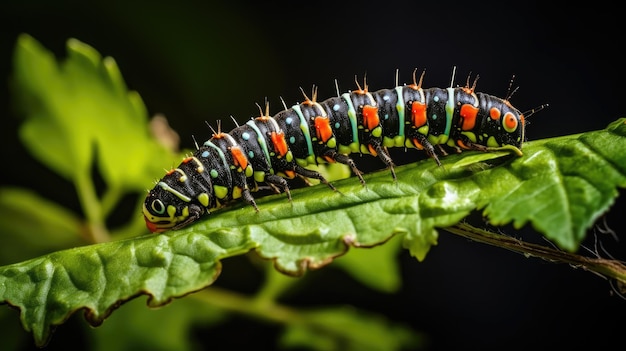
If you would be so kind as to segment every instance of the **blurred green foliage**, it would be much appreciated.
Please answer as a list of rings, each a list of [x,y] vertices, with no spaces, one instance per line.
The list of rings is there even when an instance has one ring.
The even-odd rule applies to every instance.
[[[146,108],[136,92],[127,90],[115,61],[109,57],[102,58],[93,48],[75,39],[67,40],[68,57],[60,62],[33,38],[25,34],[18,39],[14,59],[15,73],[13,77],[14,98],[21,114],[26,117],[20,128],[20,138],[34,158],[74,184],[75,194],[81,207],[81,213],[76,213],[51,199],[47,199],[28,189],[8,187],[0,188],[0,221],[2,264],[8,264],[66,248],[127,238],[146,232],[140,210],[146,187],[163,173],[161,164],[175,164],[183,156],[165,146],[151,132]],[[267,280],[256,296],[246,297],[237,293],[212,289],[205,290],[157,311],[147,309],[135,300],[114,313],[100,328],[83,330],[91,349],[169,349],[184,350],[199,347],[188,338],[192,327],[201,325],[205,328],[224,319],[228,310],[272,320],[273,310],[282,309],[274,301],[299,280],[279,277],[280,273],[267,269]],[[301,312],[291,308],[287,317],[273,321],[288,326],[282,346],[297,345],[318,349],[339,348],[341,344],[351,349],[379,349],[365,340],[367,335],[375,335],[378,343],[398,350],[417,343],[420,335],[400,325],[390,325],[385,318],[344,308],[333,309],[324,312]],[[399,272],[395,258],[399,245],[385,245],[380,249],[372,250],[366,255],[355,255],[338,266],[355,273],[356,278],[374,289],[394,293],[399,287]],[[114,229],[107,227],[108,218],[130,195],[135,198],[134,214],[126,224]],[[327,323],[328,314],[343,321],[341,325],[319,328]],[[366,263],[382,262],[373,266],[378,271],[361,272]],[[47,337],[45,330],[34,330],[36,338],[44,342]],[[75,262],[66,261],[65,265],[83,265],[88,255]],[[8,311],[1,310],[2,321],[11,324]],[[0,330],[12,333],[15,340],[15,328],[5,327]],[[55,325],[54,310],[49,310],[51,321]],[[343,329],[344,321],[353,324],[349,329]],[[29,340],[15,341],[14,348]],[[119,267],[118,276],[124,277],[123,267]],[[85,286],[88,296],[96,292]],[[219,302],[211,297],[218,294]],[[248,306],[247,310],[235,306]]]
[[[152,119],[166,132],[160,137],[151,132],[147,109],[136,92],[127,89],[115,61],[109,57],[102,58],[95,49],[75,39],[67,41],[68,57],[60,62],[29,35],[21,35],[15,51],[14,98],[24,119],[19,136],[32,156],[73,185],[81,210],[77,213],[26,188],[0,188],[0,220],[2,264],[7,264],[72,247],[114,241],[121,245],[93,246],[28,261],[8,268],[9,275],[31,265],[37,268],[28,274],[34,283],[41,283],[56,270],[68,269],[63,279],[50,279],[55,283],[83,283],[99,275],[88,270],[99,257],[104,272],[123,280],[132,265],[124,266],[109,259],[112,252],[124,256],[128,246],[121,240],[146,233],[139,210],[147,185],[162,174],[161,163],[176,164],[182,155],[175,150],[174,134],[161,119]],[[577,249],[587,229],[617,196],[616,185],[623,187],[626,162],[622,147],[624,122],[620,120],[613,123],[607,132],[535,142],[527,148],[528,159],[491,171],[486,162],[500,156],[492,154],[445,158],[450,167],[445,172],[432,172],[433,178],[415,178],[408,187],[388,187],[388,180],[368,194],[392,199],[410,195],[417,183],[444,180],[429,188],[417,201],[378,203],[387,214],[420,215],[403,223],[419,223],[420,229],[405,236],[404,244],[420,261],[437,239],[433,227],[450,225],[477,208],[483,208],[495,225],[513,222],[516,228],[530,221],[558,245],[570,251]],[[278,304],[283,295],[304,280],[286,277],[276,272],[266,261],[252,261],[267,274],[256,294],[248,296],[216,288],[206,289],[159,311],[159,320],[152,318],[154,311],[138,307],[136,299],[129,303],[126,317],[106,319],[106,327],[84,333],[94,349],[192,349],[198,346],[188,338],[191,329],[200,325],[204,328],[221,324],[234,312],[285,327],[275,345],[319,350],[338,349],[403,349],[422,345],[422,334],[374,313],[357,310],[348,306],[320,306],[309,311]],[[400,288],[400,276],[396,258],[401,241],[394,239],[384,245],[369,250],[353,250],[334,265],[368,288],[383,293],[394,293]],[[6,296],[19,296],[23,301],[47,299],[61,291],[68,306],[49,306],[44,316],[21,316],[25,326],[41,319],[54,326],[65,321],[67,308],[87,294],[90,302],[96,294],[110,295],[111,285],[102,291],[95,280],[75,293],[58,285],[44,295],[31,295],[28,289],[7,292]],[[248,251],[252,242],[264,247],[258,252],[275,259],[276,269],[295,273],[304,251],[272,242],[272,234],[255,237],[254,233],[223,255],[209,250],[211,264],[223,258]],[[88,320],[97,324],[108,317],[108,308],[136,297],[132,290],[130,295],[113,295],[100,306],[85,306]],[[135,214],[122,227],[110,228],[108,224],[114,213],[131,195]],[[156,280],[169,282],[194,274],[183,265]],[[327,263],[328,253],[321,249],[306,257],[313,267]],[[311,204],[303,210],[327,206],[324,196],[308,191]],[[359,223],[388,229],[391,224],[359,219],[353,213],[349,218]],[[38,343],[47,340],[48,331],[45,327],[32,330]],[[544,205],[563,209],[557,222],[550,213],[540,210]],[[170,252],[155,244],[152,252],[165,262]],[[293,221],[285,220],[269,232],[282,233],[280,227],[294,227]],[[221,268],[217,265],[201,272],[217,277]],[[192,279],[184,279],[179,296],[194,289],[185,286]],[[141,292],[153,294],[150,278]],[[374,235],[367,244],[380,244],[384,239]],[[331,203],[342,206],[353,200],[343,198]],[[267,210],[261,217],[276,216],[267,222],[282,217]],[[572,155],[585,155],[586,163],[580,164]],[[144,282],[139,278],[130,284],[134,289]],[[393,232],[407,232],[404,228],[391,225]],[[6,312],[0,312],[0,321],[9,321]],[[15,334],[15,328],[8,325],[2,330]],[[197,224],[200,230],[217,222]],[[471,174],[472,181],[455,181]],[[323,237],[328,232],[318,231],[312,236]],[[502,196],[497,191],[515,188]],[[179,241],[195,237],[182,234]],[[331,222],[336,226],[343,222],[337,218]],[[356,213],[367,216],[370,211],[363,210]],[[332,251],[334,243],[330,242],[325,248]],[[145,243],[156,244],[157,240],[146,239]],[[37,265],[49,258],[50,264]],[[585,182],[580,182],[581,174],[587,177]],[[607,171],[598,177],[598,169]],[[226,214],[220,220],[229,222]],[[203,249],[200,245],[188,249]]]

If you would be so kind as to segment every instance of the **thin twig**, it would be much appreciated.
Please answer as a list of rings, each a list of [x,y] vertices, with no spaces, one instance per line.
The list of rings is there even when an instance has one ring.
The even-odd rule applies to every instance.
[[[626,266],[623,262],[611,259],[587,257],[541,245],[526,242],[509,236],[496,233],[474,227],[465,223],[461,223],[445,229],[450,232],[472,240],[503,248],[529,256],[540,258],[553,263],[563,263],[592,272],[602,277],[616,280],[618,292],[622,294],[626,293]]]

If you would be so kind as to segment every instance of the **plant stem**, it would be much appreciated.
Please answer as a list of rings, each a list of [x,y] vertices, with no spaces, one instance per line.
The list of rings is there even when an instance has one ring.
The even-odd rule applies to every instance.
[[[228,311],[250,316],[259,319],[281,324],[304,323],[306,320],[295,310],[281,305],[269,300],[264,300],[264,303],[260,304],[254,298],[232,291],[222,289],[215,287],[205,288],[201,293],[189,295],[210,305],[218,307]]]
[[[109,241],[109,235],[104,222],[102,207],[101,206],[96,193],[94,185],[90,176],[83,174],[79,174],[75,177],[74,181],[79,199],[87,220],[89,229],[88,232],[90,240],[95,243],[100,243]]]
[[[116,206],[120,200],[123,194],[123,190],[118,187],[108,188],[107,189],[102,196],[101,205],[102,218],[106,218]]]
[[[508,236],[477,228],[463,223],[447,228],[445,230],[472,240],[503,248],[529,256],[537,257],[550,262],[563,263],[569,264],[597,274],[601,276],[613,279],[617,282],[617,287],[620,293],[626,293],[626,265],[619,261],[608,259],[587,257],[551,248],[546,246],[530,243]]]
[[[278,272],[272,264],[266,264],[265,282],[257,293],[254,298],[257,304],[261,304],[274,303],[282,293],[299,281],[299,278],[292,277]]]

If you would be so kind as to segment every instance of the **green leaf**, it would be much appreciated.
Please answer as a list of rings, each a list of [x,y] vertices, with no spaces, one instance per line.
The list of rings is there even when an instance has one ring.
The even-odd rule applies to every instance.
[[[484,213],[490,220],[492,224],[501,225],[512,221],[515,228],[520,228],[529,221],[536,230],[565,250],[572,252],[577,250],[587,231],[600,216],[610,208],[618,194],[617,187],[626,188],[626,119],[621,119],[612,123],[606,130],[544,140],[531,143],[524,149],[525,157],[504,168],[494,169],[489,176],[476,177],[476,181],[481,188],[489,186],[501,189],[494,196],[479,202],[479,207],[485,207]]]
[[[57,252],[17,264],[0,267],[0,301],[18,307],[21,311],[21,319],[25,330],[33,332],[37,345],[44,345],[49,338],[51,326],[63,323],[70,314],[80,309],[85,309],[85,317],[93,325],[98,325],[121,303],[143,294],[149,295],[148,305],[159,306],[167,303],[172,299],[201,289],[212,283],[219,274],[221,268],[219,259],[249,251],[249,237],[216,233],[207,236],[194,234],[179,236],[145,236],[133,239],[81,247]]]
[[[69,179],[76,181],[81,175],[90,174],[94,156],[97,154],[99,169],[108,185],[113,188],[144,189],[162,167],[158,167],[150,160],[173,158],[168,152],[149,136],[147,111],[139,95],[133,91],[128,91],[114,60],[109,57],[103,59],[95,49],[75,39],[67,40],[68,58],[58,64],[53,55],[30,36],[23,34],[18,39],[14,56],[14,90],[19,107],[26,118],[20,130],[21,139],[34,157],[56,172]]]
[[[31,190],[5,187],[0,189],[0,241],[0,264],[7,264],[20,261],[65,248],[85,244],[86,242],[81,240],[80,230],[82,222],[77,216],[63,207],[40,196]]]
[[[144,299],[138,298],[126,304],[114,314],[101,326],[95,329],[90,329],[89,334],[95,342],[93,347],[94,351],[101,350],[132,351],[141,349],[148,350],[193,350],[191,339],[188,332],[194,325],[206,328],[223,320],[224,312],[192,298],[178,300],[171,304],[159,309],[147,309]]]
[[[68,102],[64,101],[63,94],[66,89],[60,78],[60,73],[52,54],[44,49],[41,45],[30,36],[22,35],[18,39],[14,57],[14,75],[16,96],[23,111],[31,117],[25,121],[20,131],[20,136],[33,155],[50,168],[62,175],[71,179],[75,170],[85,170],[91,163],[92,151],[89,141],[89,135],[79,131],[85,129],[84,119],[78,119],[73,125],[62,111],[71,106]],[[44,143],[38,137],[47,134],[55,137]]]
[[[293,275],[303,274],[307,269],[322,267],[352,247],[371,246],[383,243],[394,235],[403,234],[404,244],[420,261],[437,239],[437,229],[454,225],[472,211],[483,209],[488,220],[495,224],[513,223],[516,228],[529,223],[561,247],[571,251],[576,250],[589,226],[616,200],[618,187],[626,187],[626,119],[620,119],[604,130],[527,143],[522,157],[501,153],[466,153],[444,157],[440,168],[431,159],[395,168],[399,182],[394,183],[387,170],[366,175],[367,188],[363,188],[355,177],[334,182],[339,192],[334,193],[324,185],[293,190],[293,202],[288,202],[285,195],[262,197],[257,202],[261,211],[257,213],[251,206],[241,203],[213,213],[187,228],[163,234],[60,251],[39,258],[0,268],[0,301],[19,307],[24,328],[33,332],[37,343],[41,345],[48,339],[51,326],[62,323],[70,314],[80,309],[86,309],[86,318],[96,326],[120,303],[142,294],[150,295],[149,304],[155,306],[210,285],[219,273],[221,259],[256,249],[261,256],[273,260],[277,270]]]
[[[334,265],[343,269],[352,277],[371,288],[384,292],[391,293],[395,292],[401,287],[401,275],[398,257],[402,241],[400,237],[392,237],[390,240],[380,245],[372,247],[367,250],[351,250],[348,254],[333,262]]]
[[[305,347],[318,350],[399,350],[414,349],[423,343],[424,337],[404,326],[391,323],[380,316],[364,313],[347,306],[341,307],[320,309],[302,314],[306,322],[291,325],[281,337],[281,345],[287,347]]]

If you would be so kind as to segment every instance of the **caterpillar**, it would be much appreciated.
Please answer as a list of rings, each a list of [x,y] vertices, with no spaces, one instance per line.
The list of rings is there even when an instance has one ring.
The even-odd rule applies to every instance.
[[[287,180],[300,177],[305,180],[316,179],[336,190],[320,173],[304,167],[312,164],[337,162],[349,166],[364,186],[364,178],[350,155],[355,153],[368,154],[379,158],[390,171],[395,182],[394,163],[387,149],[397,147],[421,149],[440,166],[438,154],[447,155],[443,147],[457,150],[478,150],[483,151],[506,150],[520,156],[525,136],[525,115],[509,103],[510,93],[505,99],[475,91],[477,76],[470,87],[469,79],[464,87],[432,88],[422,89],[423,72],[417,82],[414,71],[412,84],[369,92],[366,82],[363,88],[357,83],[357,89],[318,102],[315,86],[311,99],[304,94],[304,101],[270,116],[268,104],[265,112],[228,132],[218,131],[191,155],[183,159],[181,164],[168,172],[148,193],[143,205],[143,212],[148,230],[157,233],[181,228],[197,220],[205,213],[221,207],[233,200],[242,199],[259,211],[251,192],[264,183],[278,192],[285,192],[290,202],[291,196]]]

